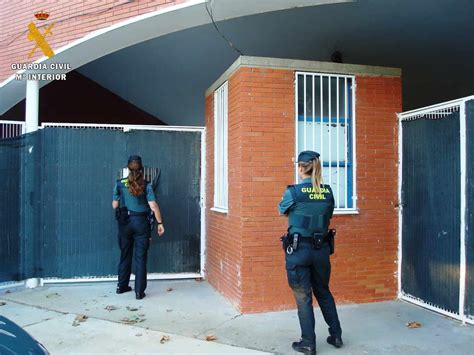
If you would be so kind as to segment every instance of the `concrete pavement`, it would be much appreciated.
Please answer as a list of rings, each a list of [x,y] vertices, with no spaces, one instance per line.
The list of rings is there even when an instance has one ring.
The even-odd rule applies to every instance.
[[[293,354],[290,343],[300,337],[296,311],[286,311],[244,315],[240,314],[206,282],[197,282],[193,280],[149,282],[146,298],[140,301],[135,300],[133,291],[120,295],[115,294],[114,283],[61,285],[19,290],[9,293],[0,293],[0,300],[7,304],[0,306],[0,313],[22,326],[54,354],[87,353],[127,353],[131,354],[158,353],[197,353],[242,354],[263,352],[285,354]],[[338,306],[345,345],[342,349],[336,349],[326,343],[327,330],[319,310],[315,310],[317,320],[318,354],[437,354],[448,352],[454,354],[471,354],[474,341],[474,328],[407,303],[395,301],[371,304]],[[73,326],[76,315],[85,315],[89,318],[77,326]],[[406,328],[406,322],[416,321],[422,324],[421,328],[413,329]],[[161,344],[162,335],[169,335],[169,340]],[[217,338],[213,341],[204,340],[211,335]]]

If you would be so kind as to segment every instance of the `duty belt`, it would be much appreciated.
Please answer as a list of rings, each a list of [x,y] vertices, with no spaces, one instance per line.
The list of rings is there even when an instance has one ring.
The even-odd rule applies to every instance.
[[[327,233],[320,233],[319,239],[316,235],[316,233],[312,236],[300,236],[300,241],[304,243],[313,243],[315,239],[318,239],[322,241],[320,242],[328,242],[329,240],[329,233],[325,232]]]
[[[295,233],[289,234],[287,236],[286,246],[284,245],[287,254],[290,255],[299,248],[299,244],[309,244],[315,249],[321,249],[325,244],[329,242],[329,232],[320,233],[316,232],[310,237],[300,235],[299,233]]]
[[[298,249],[299,244],[309,244],[315,249],[321,249],[324,245],[328,244],[330,249],[330,254],[334,254],[334,237],[336,233],[336,229],[331,229],[323,233],[316,232],[311,236],[303,236],[298,233],[288,233],[284,235],[280,238],[284,251],[289,255]]]
[[[306,243],[310,244],[314,242],[315,238],[311,237],[300,237],[300,239],[299,239],[301,243]],[[328,241],[327,238],[322,237],[324,238],[321,240],[323,243]]]
[[[149,212],[136,212],[128,210],[128,215],[131,216],[148,216]]]

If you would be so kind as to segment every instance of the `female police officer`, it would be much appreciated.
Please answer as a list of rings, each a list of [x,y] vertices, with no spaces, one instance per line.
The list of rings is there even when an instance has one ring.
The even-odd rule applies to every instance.
[[[159,236],[163,236],[164,228],[159,207],[156,201],[152,186],[144,180],[142,161],[139,156],[133,155],[128,160],[128,167],[129,173],[127,178],[117,180],[114,189],[112,206],[116,211],[119,229],[118,238],[121,254],[118,269],[118,283],[116,292],[119,294],[126,292],[131,291],[129,284],[131,271],[133,251],[135,250],[134,261],[135,277],[135,287],[136,299],[141,299],[145,297],[145,290],[147,283],[146,277],[147,273],[146,269],[147,255],[151,237],[151,230],[148,218],[151,210],[158,224],[157,231]]]
[[[334,300],[329,288],[330,270],[330,248],[328,244],[328,233],[329,221],[332,216],[334,207],[334,199],[330,185],[322,185],[321,163],[319,159],[319,154],[313,151],[302,151],[298,157],[298,171],[302,182],[296,185],[288,186],[279,205],[279,212],[287,215],[289,227],[286,243],[286,266],[288,281],[296,300],[301,331],[301,340],[292,344],[293,350],[307,354],[316,354],[315,323],[312,302],[312,291],[319,304],[325,320],[329,327],[329,336],[326,341],[338,348],[342,346],[341,329]]]

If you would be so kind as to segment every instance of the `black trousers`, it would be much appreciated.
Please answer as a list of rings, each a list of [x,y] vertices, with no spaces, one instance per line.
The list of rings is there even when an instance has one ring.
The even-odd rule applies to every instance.
[[[335,304],[334,299],[329,289],[329,284],[331,267],[329,258],[330,254],[329,245],[325,242],[320,250],[313,249],[311,243],[300,243],[299,249],[289,256],[286,252],[286,267],[288,280],[289,284],[293,291],[296,300],[298,311],[298,316],[301,329],[301,337],[304,345],[311,346],[316,346],[315,323],[312,301],[312,294],[313,292],[318,302],[325,320],[329,327],[329,333],[333,336],[341,336],[342,332]]]
[[[129,286],[130,277],[132,269],[132,258],[133,260],[133,266],[135,273],[135,286],[134,288],[136,293],[143,293],[147,285],[147,256],[150,243],[151,234],[147,218],[146,216],[130,216],[127,224],[123,225],[119,224],[118,242],[121,251],[120,260],[118,268],[118,287],[123,288]]]

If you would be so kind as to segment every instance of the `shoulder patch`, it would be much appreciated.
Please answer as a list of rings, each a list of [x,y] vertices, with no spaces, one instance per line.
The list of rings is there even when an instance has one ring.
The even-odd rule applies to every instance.
[[[128,184],[128,179],[126,178],[124,178],[120,180],[120,184],[121,183],[126,187],[128,187],[129,183]]]

